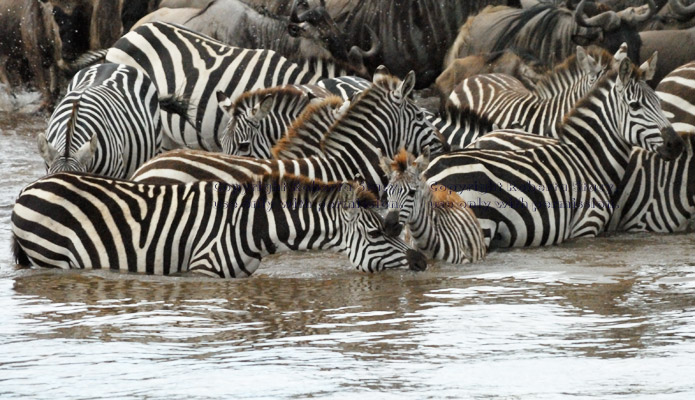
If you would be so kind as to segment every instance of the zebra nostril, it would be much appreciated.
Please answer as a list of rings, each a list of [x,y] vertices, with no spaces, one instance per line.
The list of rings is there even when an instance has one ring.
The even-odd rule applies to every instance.
[[[421,252],[414,250],[408,250],[406,254],[407,259],[409,264],[409,269],[415,271],[425,271],[427,267],[427,259]]]
[[[250,142],[246,141],[244,142],[240,142],[238,148],[239,146],[239,151],[245,153],[249,151],[250,149]]]

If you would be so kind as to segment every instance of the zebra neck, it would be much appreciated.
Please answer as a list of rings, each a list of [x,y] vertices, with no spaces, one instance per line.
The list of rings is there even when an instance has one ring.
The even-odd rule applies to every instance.
[[[563,143],[568,144],[567,149],[586,165],[592,168],[597,179],[614,188],[620,183],[628,165],[631,152],[631,147],[624,139],[621,131],[624,127],[619,123],[616,109],[615,91],[608,88],[614,88],[615,80],[606,79],[603,85],[593,90],[589,95],[585,96],[566,118],[558,133]]]
[[[349,158],[345,158],[341,156],[313,156],[305,158],[292,160],[277,160],[276,167],[279,173],[301,176],[311,179],[315,179],[328,182],[335,181],[349,181],[354,180],[358,177],[363,180],[367,189],[376,194],[389,182],[383,171],[379,166],[378,155],[373,152],[360,152],[367,155],[364,159],[357,159],[352,155],[348,154]],[[366,164],[363,160],[367,160]]]

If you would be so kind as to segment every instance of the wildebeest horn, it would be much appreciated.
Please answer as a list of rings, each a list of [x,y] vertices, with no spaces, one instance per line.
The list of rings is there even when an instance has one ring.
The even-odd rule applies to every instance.
[[[611,31],[617,29],[621,23],[621,19],[615,11],[607,11],[590,18],[586,18],[584,14],[584,10],[587,0],[582,0],[576,8],[574,14],[576,23],[580,26],[587,27],[599,27],[606,31]]]
[[[381,49],[382,43],[374,31],[370,26],[366,26],[367,30],[369,34],[371,45],[370,49],[366,51],[357,46],[353,46],[350,51],[349,56],[351,61],[363,64],[365,58],[369,58],[373,57],[378,54]]]
[[[633,25],[637,23],[646,21],[652,17],[657,11],[657,7],[653,0],[647,0],[647,4],[639,7],[630,7],[623,10],[617,13],[620,18],[624,22],[628,24]]]
[[[684,6],[681,0],[668,0],[672,11],[680,17],[685,17],[690,18],[695,11],[695,3],[691,4],[688,6]]]
[[[300,2],[303,7],[308,7],[308,3],[307,0],[294,0],[291,9],[290,18],[290,22],[297,23],[305,22],[305,20],[299,17],[297,13],[297,9]]]

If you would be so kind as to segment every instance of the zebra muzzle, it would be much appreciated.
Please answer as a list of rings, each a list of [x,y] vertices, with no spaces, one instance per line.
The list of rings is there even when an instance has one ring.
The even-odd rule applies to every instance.
[[[427,267],[427,258],[421,252],[411,249],[406,252],[406,258],[408,262],[410,270],[415,271],[425,271]]]
[[[683,151],[685,147],[685,144],[683,140],[675,131],[672,127],[662,129],[661,135],[665,143],[657,149],[657,153],[664,159],[668,161],[676,159]]]
[[[384,220],[384,232],[387,236],[394,237],[399,237],[403,229],[403,224],[399,223],[399,211],[389,211],[386,216]]]

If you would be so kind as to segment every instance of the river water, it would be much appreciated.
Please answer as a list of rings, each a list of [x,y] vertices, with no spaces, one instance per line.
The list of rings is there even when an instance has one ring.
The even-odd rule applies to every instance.
[[[35,135],[45,128],[47,118],[0,112],[0,181],[0,398],[73,399],[205,399],[346,398],[379,399],[471,398],[476,399],[695,399],[695,234],[663,235],[622,235],[575,241],[561,246],[492,253],[484,262],[465,266],[431,265],[427,272],[394,271],[369,276],[353,271],[345,257],[324,253],[287,253],[267,259],[252,278],[228,281],[188,277],[157,277],[115,273],[24,269],[14,266],[9,249],[10,217],[15,197],[23,186],[41,176],[44,168],[35,148]]]

